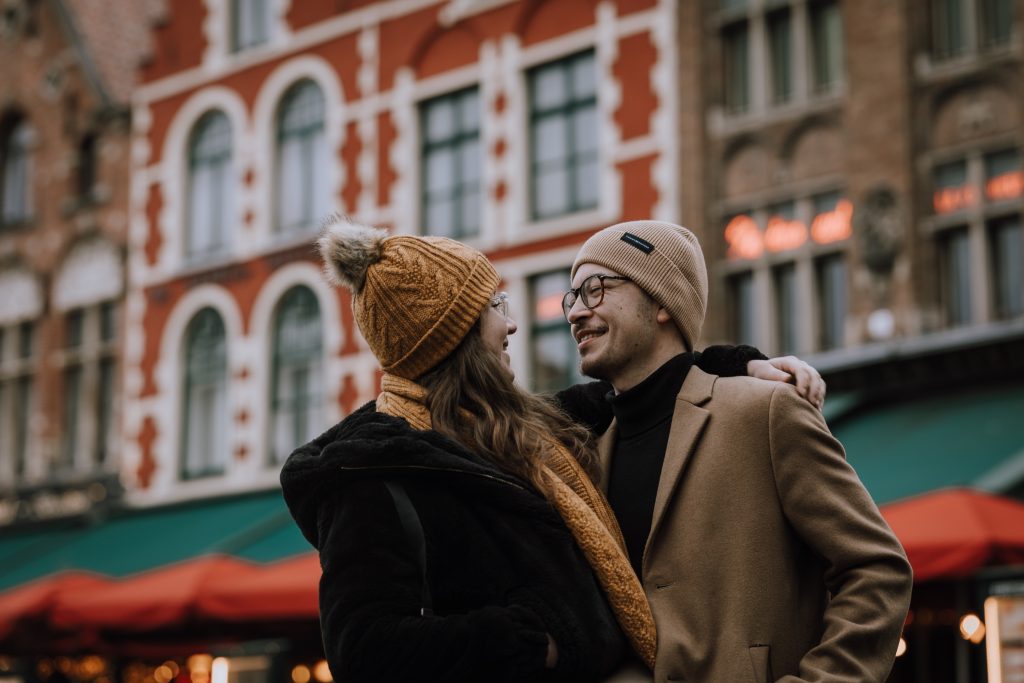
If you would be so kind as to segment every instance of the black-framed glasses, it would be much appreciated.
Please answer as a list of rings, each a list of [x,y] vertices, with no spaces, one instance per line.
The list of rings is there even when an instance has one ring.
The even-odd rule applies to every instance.
[[[577,300],[581,300],[586,309],[594,309],[602,303],[605,292],[605,280],[630,281],[630,278],[622,276],[595,274],[584,279],[579,287],[566,292],[562,300],[562,311],[568,322],[570,313]]]
[[[489,305],[494,308],[506,318],[508,318],[508,312],[510,296],[507,292],[498,292],[489,300]]]

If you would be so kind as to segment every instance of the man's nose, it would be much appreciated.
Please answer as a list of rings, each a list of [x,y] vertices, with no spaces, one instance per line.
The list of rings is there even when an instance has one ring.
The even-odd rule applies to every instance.
[[[578,297],[570,309],[567,319],[570,324],[576,324],[578,320],[584,319],[591,314],[591,310],[584,305],[581,297]]]

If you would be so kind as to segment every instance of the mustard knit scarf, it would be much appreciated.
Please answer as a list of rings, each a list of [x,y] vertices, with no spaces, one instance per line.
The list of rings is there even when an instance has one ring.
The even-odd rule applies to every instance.
[[[630,565],[620,529],[604,497],[564,446],[553,437],[548,437],[550,457],[544,469],[551,486],[551,501],[568,527],[592,568],[620,625],[636,651],[647,665],[653,670],[656,647],[656,631],[653,616],[642,588]],[[386,373],[382,380],[382,391],[375,402],[378,412],[405,419],[414,429],[431,430],[431,419],[424,403],[426,391],[418,384]]]

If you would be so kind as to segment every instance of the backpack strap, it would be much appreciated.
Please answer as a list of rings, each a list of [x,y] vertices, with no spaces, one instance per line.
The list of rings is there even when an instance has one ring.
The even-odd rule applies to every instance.
[[[399,519],[415,555],[421,576],[421,616],[433,616],[432,598],[429,586],[427,569],[425,536],[420,518],[403,485],[395,481],[389,480],[384,483],[394,502]]]

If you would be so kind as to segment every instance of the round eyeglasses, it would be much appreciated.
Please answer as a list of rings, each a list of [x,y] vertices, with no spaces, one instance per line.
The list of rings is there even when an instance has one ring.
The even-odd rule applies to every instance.
[[[489,305],[494,308],[506,318],[508,318],[508,310],[510,297],[507,292],[498,292],[489,300]]]
[[[567,322],[571,311],[577,300],[580,300],[587,309],[594,309],[602,303],[605,292],[605,280],[611,280],[630,281],[630,277],[596,274],[585,278],[579,287],[566,292],[562,300],[562,309]]]

